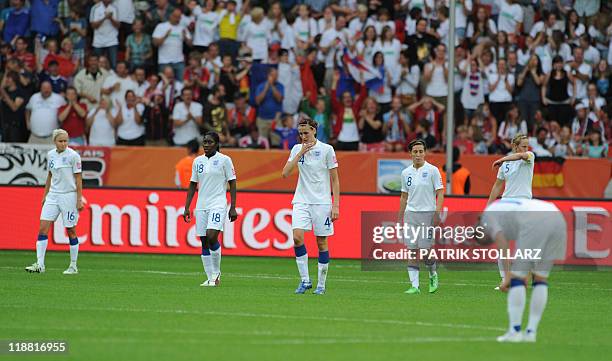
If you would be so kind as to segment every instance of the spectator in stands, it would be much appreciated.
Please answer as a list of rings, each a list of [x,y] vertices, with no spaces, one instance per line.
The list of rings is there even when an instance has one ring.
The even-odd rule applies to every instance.
[[[203,127],[203,108],[200,103],[193,101],[193,94],[192,90],[188,88],[183,88],[181,94],[182,101],[177,103],[172,112],[171,120],[172,120],[174,132],[173,140],[174,146],[184,146],[193,140],[199,140],[199,127]]]
[[[496,35],[497,31],[497,26],[495,22],[489,16],[487,9],[483,6],[479,6],[476,12],[476,16],[472,19],[469,20],[467,27],[466,34],[472,46],[482,43],[484,41],[490,41]]]
[[[99,58],[95,55],[89,55],[87,62],[87,68],[81,69],[74,78],[74,85],[82,102],[92,111],[98,107],[98,103],[100,99],[102,87],[105,81],[108,76],[107,72],[99,67]]]
[[[117,145],[136,146],[145,146],[145,128],[143,115],[144,111],[144,105],[137,102],[137,98],[133,90],[127,90],[124,96],[125,100],[115,109],[116,113],[115,123],[117,127]]]
[[[278,82],[282,85],[284,90],[282,104],[282,113],[295,114],[298,110],[303,94],[300,69],[298,64],[294,62],[290,64],[289,57],[289,51],[283,48],[280,52],[280,61],[278,65]]]
[[[541,127],[536,130],[536,136],[529,138],[529,143],[530,147],[534,153],[538,157],[548,157],[553,156],[546,141],[549,134],[548,128]]]
[[[126,43],[125,61],[130,65],[130,69],[134,69],[137,67],[143,67],[147,69],[151,69],[153,60],[153,51],[151,35],[143,32],[144,28],[144,23],[142,19],[135,19],[132,26],[133,33],[127,36]]]
[[[205,101],[208,95],[208,87],[211,76],[209,70],[205,67],[202,66],[202,56],[200,52],[194,51],[189,54],[188,66],[185,71],[183,79],[183,83],[184,87],[192,89],[194,100],[201,102]]]
[[[416,125],[415,131],[416,139],[423,140],[426,144],[428,150],[435,150],[437,147],[437,143],[436,139],[432,134],[431,128],[431,124],[425,119],[421,119]]]
[[[259,134],[258,126],[251,126],[249,134],[239,139],[238,144],[239,148],[263,149],[270,149],[269,143],[267,139]]]
[[[568,125],[571,121],[573,112],[571,104],[575,100],[571,94],[575,94],[575,88],[576,84],[575,79],[571,72],[565,70],[563,66],[563,60],[561,56],[556,56],[553,60],[553,71],[545,76],[542,87],[542,104],[548,108],[549,118],[558,120],[561,125]]]
[[[413,122],[417,125],[421,125],[421,132],[425,127],[422,126],[422,121],[426,121],[428,123],[427,130],[433,138],[433,146],[430,148],[431,139],[422,135],[420,139],[426,140],[427,145],[427,149],[432,149],[441,138],[439,130],[441,129],[442,115],[445,112],[446,108],[443,104],[439,103],[434,99],[428,96],[424,96],[417,102],[411,105],[407,110],[412,114]]]
[[[147,101],[145,95],[146,91],[150,86],[150,84],[146,78],[146,70],[142,67],[138,67],[134,69],[133,75],[133,79],[136,84],[136,88],[135,93],[140,102],[146,105]]]
[[[382,79],[382,83],[376,88],[370,88],[368,94],[378,105],[381,113],[385,113],[389,111],[392,98],[392,86],[396,81],[395,76],[397,73],[393,74],[394,70],[387,67],[385,63],[385,58],[382,52],[377,51],[374,56],[372,64],[378,71]]]
[[[417,101],[416,95],[419,87],[420,75],[420,69],[418,65],[411,63],[409,55],[407,51],[403,51],[400,53],[399,64],[399,81],[396,90],[396,95],[399,95],[401,99],[403,107],[407,107]]]
[[[45,81],[41,83],[40,91],[31,97],[26,107],[25,117],[28,127],[31,132],[28,143],[35,144],[52,144],[52,134],[53,130],[58,128],[58,109],[65,104],[64,98],[57,94],[53,93],[51,82]]]
[[[479,66],[479,63],[474,55],[473,55],[468,57],[468,58],[464,65],[466,74],[461,93],[460,101],[464,109],[465,121],[470,120],[480,105],[484,103],[485,99],[484,96],[485,92],[484,85],[484,76]]]
[[[30,29],[30,8],[25,7],[25,0],[12,0],[12,9],[9,11],[8,16],[4,22],[3,31],[3,42],[13,44],[17,38],[27,36]]]
[[[238,32],[238,27],[244,15],[245,8],[247,10],[249,1],[245,1],[242,6],[239,13],[237,10],[237,4],[235,0],[226,1],[225,12],[222,11],[219,26],[219,36],[220,40],[218,41],[222,56],[229,55],[232,59],[236,59],[239,50],[240,44],[237,40]]]
[[[84,66],[86,43],[86,39],[88,35],[88,28],[86,19],[82,15],[83,10],[75,6],[70,6],[70,16],[66,19],[64,23],[60,23],[61,30],[63,35],[71,40],[73,47],[73,54],[77,64],[77,68]]]
[[[43,65],[43,69],[47,70],[50,61],[55,61],[58,65],[58,71],[59,75],[66,79],[72,79],[77,69],[78,65],[73,55],[73,46],[70,38],[65,38],[61,43],[60,52],[57,54],[49,53],[45,59]]]
[[[588,135],[588,140],[584,146],[585,148],[584,155],[590,158],[608,158],[608,144],[602,142],[601,135],[599,131],[595,130],[591,130]]]
[[[102,88],[102,93],[104,96],[108,96],[111,103],[111,107],[114,109],[115,107],[119,108],[120,106],[125,104],[125,95],[127,91],[135,92],[139,85],[130,77],[127,63],[121,60],[116,67],[116,74],[106,78]]]
[[[172,137],[170,137],[172,124],[169,118],[169,112],[165,105],[164,98],[160,92],[154,91],[154,92],[145,96],[146,105],[145,110],[143,115],[145,123],[146,133],[146,140],[145,144],[148,146],[167,146]]]
[[[215,0],[203,0],[204,7],[199,6],[196,1],[189,1],[188,6],[192,13],[195,19],[195,30],[193,38],[193,44],[196,50],[202,52],[206,52],[210,44],[215,41],[215,38],[218,33],[218,29],[222,14],[214,10]]]
[[[282,112],[282,104],[284,97],[284,88],[282,84],[278,82],[278,71],[274,68],[270,68],[268,72],[267,81],[258,86],[255,93],[255,100],[259,108],[256,123],[260,135],[265,138],[269,138],[272,121],[279,118],[279,117]]]
[[[112,67],[115,67],[117,60],[117,54],[119,42],[119,26],[120,28],[119,14],[116,6],[112,4],[112,0],[101,0],[91,8],[91,12],[89,18],[90,24],[93,29],[93,41],[92,46],[95,54],[99,56],[106,55],[108,58]]]
[[[518,103],[521,114],[523,114],[528,125],[528,129],[532,129],[535,120],[534,117],[536,111],[540,109],[541,105],[541,86],[544,81],[545,76],[542,71],[539,58],[534,53],[530,58],[526,66],[519,66],[516,81]]]
[[[13,142],[24,143],[28,140],[27,129],[25,119],[26,97],[23,91],[19,85],[20,81],[18,72],[10,71],[2,76],[2,81],[0,85],[0,97],[1,101],[0,110],[1,117],[0,124],[0,132],[2,142]]]
[[[360,92],[355,100],[349,91],[342,92],[340,101],[338,100],[336,88],[340,77],[339,73],[335,73],[333,78],[330,98],[332,106],[334,110],[336,118],[333,128],[333,137],[337,139],[336,146],[338,150],[347,150],[355,151],[359,149],[359,144],[360,138],[358,126],[358,117],[360,113],[362,105],[367,95],[365,84],[360,84]]]
[[[416,33],[413,35],[408,37],[406,41],[408,46],[408,53],[410,57],[410,64],[418,64],[421,68],[429,61],[434,49],[438,42],[436,38],[427,33],[428,24],[426,19],[422,18],[417,21],[416,26]]]
[[[146,12],[146,27],[147,33],[152,33],[155,27],[160,23],[167,22],[175,8],[169,4],[169,0],[155,0],[155,6],[151,10]]]
[[[223,55],[222,60],[223,66],[219,70],[219,84],[223,85],[225,90],[225,94],[224,101],[229,108],[233,107],[233,97],[235,93],[239,91],[239,83],[237,79],[237,70],[233,64],[233,61],[230,55]],[[298,71],[298,77],[299,75],[299,69]],[[301,88],[301,83],[299,85]]]
[[[10,57],[22,61],[25,68],[28,72],[33,72],[37,70],[36,59],[35,55],[28,51],[28,43],[26,38],[22,37],[18,37],[15,42],[15,51]]]
[[[273,130],[276,134],[279,140],[280,149],[287,150],[291,150],[294,145],[298,143],[298,131],[294,124],[294,120],[293,115],[289,114],[285,114],[282,118],[281,124],[279,126],[275,126]]]
[[[47,81],[51,83],[53,93],[59,94],[63,96],[68,86],[66,79],[59,74],[59,66],[57,60],[53,60],[48,63],[47,70],[39,75],[39,78],[41,82]],[[73,135],[69,132],[70,136]]]
[[[553,155],[556,157],[565,157],[574,156],[576,152],[575,149],[575,144],[571,138],[571,131],[569,126],[562,126],[560,134],[560,138],[558,142],[553,149]]]
[[[88,110],[86,104],[79,102],[78,95],[76,90],[73,86],[66,88],[66,104],[62,106],[58,109],[58,118],[61,128],[67,131],[70,136],[69,140],[69,144],[80,145],[86,145],[85,129]]]
[[[500,142],[500,149],[502,154],[509,152],[512,148],[511,141],[518,134],[528,135],[527,123],[521,117],[519,109],[515,104],[511,104],[508,109],[503,121],[501,123],[498,130],[498,135]]]
[[[391,105],[391,109],[383,115],[383,132],[385,135],[385,151],[390,152],[401,152],[406,150],[407,138],[410,133],[411,119],[407,112],[402,110],[402,100],[397,96],[393,98]]]
[[[58,6],[59,0],[30,0],[30,12],[31,18],[30,22],[31,26],[30,29],[34,35],[41,38],[44,37],[56,37],[59,33],[59,27],[57,19],[58,17]]]
[[[176,80],[174,71],[171,66],[166,66],[160,74],[161,81],[158,83],[157,90],[164,96],[166,108],[171,112],[172,112],[176,99],[180,96],[183,88],[183,82]]]
[[[177,187],[185,189],[189,187],[191,177],[192,173],[192,167],[194,159],[200,154],[200,150],[201,148],[197,140],[193,140],[188,142],[186,146],[188,152],[187,156],[180,159],[175,166],[175,183]]]
[[[385,136],[383,130],[383,122],[379,114],[378,104],[374,98],[369,97],[364,100],[362,108],[359,114],[358,126],[361,136],[360,150],[370,152],[383,152],[385,148],[384,140]]]
[[[488,76],[490,93],[489,98],[491,112],[498,122],[503,121],[512,102],[512,94],[514,90],[515,80],[514,76],[507,73],[507,65],[505,59],[499,59],[497,63],[497,72]]]
[[[302,100],[299,110],[307,115],[319,125],[316,131],[316,138],[320,141],[326,143],[332,143],[331,134],[332,121],[331,116],[331,111],[332,111],[329,97],[325,95],[318,96],[314,107],[311,106],[310,101],[310,95],[308,93]]]
[[[88,114],[86,126],[89,134],[89,146],[115,146],[115,127],[116,129],[115,117],[111,111],[110,103],[106,98],[102,98],[97,106],[91,109]]]
[[[467,126],[465,125],[460,125],[457,129],[457,133],[456,137],[453,142],[453,146],[459,149],[462,154],[467,154],[469,155],[474,154],[474,149],[475,145]]]
[[[252,56],[255,62],[266,62],[268,57],[268,47],[271,33],[271,25],[268,21],[264,21],[265,14],[263,9],[259,7],[255,7],[251,11],[250,17],[251,21],[247,23],[244,32],[246,46],[251,50]]]
[[[523,9],[517,0],[500,0],[500,14],[497,25],[498,31],[503,31],[507,33],[511,43],[516,43],[516,37],[521,34],[524,17]]]
[[[594,83],[589,83],[587,86],[587,97],[581,101],[589,110],[597,114],[600,111],[604,109],[606,105],[606,101],[603,97],[599,96],[597,85]]]
[[[175,75],[178,79],[182,79],[184,70],[184,59],[183,50],[184,44],[192,46],[192,39],[189,31],[180,23],[182,12],[180,9],[174,9],[170,15],[169,20],[156,26],[152,36],[154,45],[158,48],[158,68],[160,72],[168,66],[172,67]]]
[[[345,29],[346,19],[344,16],[340,15],[335,19],[335,27],[327,29],[322,33],[318,48],[325,58],[325,70],[324,87],[329,88],[333,80],[335,72],[335,65],[336,53],[339,51],[343,51],[344,47],[348,45],[350,36],[347,29]]]
[[[593,75],[593,80],[595,83],[600,96],[602,96],[609,104],[612,100],[612,68],[605,59],[601,59],[598,63]]]
[[[120,23],[119,30],[119,38],[120,46],[121,50],[125,50],[126,46],[126,38],[132,30],[133,23],[135,19],[135,11],[134,0],[114,0],[113,4],[114,4],[117,9],[117,18]]]
[[[589,65],[584,62],[583,52],[582,48],[578,47],[574,49],[574,59],[566,65],[564,69],[569,73],[571,73],[576,79],[576,85],[574,89],[573,97],[579,101],[587,97],[586,87],[592,75],[592,69]]]
[[[446,46],[443,44],[438,44],[435,49],[435,55],[431,62],[427,63],[424,67],[423,72],[423,81],[426,83],[425,94],[430,97],[438,103],[446,107],[448,92],[448,79],[449,73],[448,64],[445,59]],[[442,124],[438,124],[438,126],[442,126]],[[438,127],[434,130],[438,131]]]
[[[228,110],[228,126],[230,134],[234,139],[239,139],[247,135],[250,131],[250,127],[255,124],[256,118],[256,109],[248,104],[246,97],[241,93],[236,93],[234,96],[234,107]]]

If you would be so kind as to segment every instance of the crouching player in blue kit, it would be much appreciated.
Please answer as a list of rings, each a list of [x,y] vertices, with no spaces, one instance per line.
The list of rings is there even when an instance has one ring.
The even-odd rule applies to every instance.
[[[509,317],[509,327],[507,333],[497,338],[497,342],[535,342],[537,329],[546,305],[548,296],[548,277],[555,261],[565,259],[567,233],[565,220],[562,214],[554,204],[540,200],[530,199],[501,199],[489,205],[485,210],[482,216],[481,223],[485,228],[488,239],[493,240],[501,250],[508,250],[508,240],[516,240],[515,258],[512,262],[508,259],[504,260],[504,269],[506,276],[500,286],[501,291],[508,292],[507,303],[507,309]],[[531,296],[529,318],[525,332],[521,334],[521,328],[526,299],[526,289],[527,277],[531,273],[533,290]],[[535,251],[538,256],[531,258],[523,256]]]
[[[81,159],[78,153],[67,146],[69,137],[68,133],[62,129],[55,129],[52,134],[52,138],[57,148],[48,152],[47,157],[48,172],[43,199],[38,238],[36,245],[37,262],[25,268],[27,272],[45,273],[45,256],[48,240],[48,233],[51,225],[57,218],[61,213],[63,223],[68,234],[70,246],[70,265],[63,273],[67,275],[78,274],[77,262],[79,243],[75,230],[79,216],[79,212],[83,209],[82,196],[82,180]]]
[[[316,131],[318,124],[303,114],[298,124],[298,132],[301,142],[292,148],[288,161],[282,171],[283,178],[290,176],[296,165],[299,171],[298,183],[293,199],[292,224],[295,255],[301,281],[294,293],[302,294],[312,287],[308,269],[308,256],[304,241],[304,233],[314,228],[319,251],[318,264],[318,282],[314,293],[320,295],[325,294],[325,285],[329,262],[328,237],[333,235],[333,222],[339,218],[339,204],[340,192],[338,172],[338,165],[334,150],[330,145],[321,142],[316,139]],[[333,204],[331,194],[333,192]]]
[[[229,183],[230,189],[231,205],[228,213],[231,223],[237,219],[236,204],[236,177],[234,168],[230,157],[219,152],[219,137],[217,133],[210,131],[204,135],[203,146],[205,154],[195,158],[192,167],[192,174],[185,204],[184,217],[185,222],[191,222],[190,204],[196,190],[198,190],[198,198],[194,213],[196,221],[196,234],[202,242],[202,253],[201,258],[207,279],[200,286],[213,287],[218,286],[220,282],[221,245],[218,241],[218,235],[222,231],[226,218],[227,201],[226,196],[227,184]]]

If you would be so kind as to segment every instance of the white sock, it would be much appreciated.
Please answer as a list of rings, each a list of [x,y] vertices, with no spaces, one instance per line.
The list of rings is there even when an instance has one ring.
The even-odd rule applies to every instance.
[[[71,245],[70,248],[70,266],[76,267],[78,255],[79,248],[79,244],[75,244],[77,245]]]
[[[533,287],[530,304],[530,310],[527,329],[527,332],[532,333],[536,333],[538,325],[541,319],[543,313],[546,307],[548,294],[548,284],[538,284]]]
[[[412,287],[419,288],[419,271],[418,267],[413,267],[409,266],[408,269],[409,278],[411,282],[412,286]]]
[[[526,288],[523,284],[522,286],[515,286],[510,288],[508,292],[508,302],[509,326],[510,330],[520,331],[520,329],[522,322],[522,318],[526,301]]]
[[[437,275],[437,263],[435,261],[431,264],[427,265],[427,266],[429,270],[429,276],[432,277],[435,275]]]
[[[327,276],[329,263],[318,263],[318,280],[317,287],[320,288],[325,288],[326,278]]]
[[[498,267],[500,276],[502,280],[502,282],[505,278],[504,264],[504,260],[500,258],[499,260],[498,258]]]
[[[44,240],[38,240],[36,243],[37,263],[39,266],[44,267],[45,265],[45,257],[48,240],[46,239]]]
[[[212,278],[213,268],[211,256],[209,256],[201,255],[201,257],[204,269],[206,275],[208,280],[211,280]]]
[[[296,261],[301,280],[305,282],[306,282],[310,281],[308,269],[308,256],[309,255],[305,254],[302,256],[296,257]]]
[[[220,273],[221,253],[221,247],[219,247],[216,251],[210,250],[211,256],[212,271],[214,275],[216,275]]]

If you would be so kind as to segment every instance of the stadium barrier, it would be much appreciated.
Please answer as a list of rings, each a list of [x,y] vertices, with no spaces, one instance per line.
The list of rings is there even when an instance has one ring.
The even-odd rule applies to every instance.
[[[178,254],[199,254],[201,245],[195,233],[195,220],[188,224],[182,220],[185,192],[176,190],[91,188],[84,190],[85,209],[81,212],[77,228],[82,251],[100,252]],[[237,210],[239,217],[235,223],[226,222],[222,243],[224,255],[293,257],[293,244],[291,236],[291,204],[292,194],[284,193],[246,191],[237,193]],[[568,240],[566,264],[612,266],[612,237],[601,236],[612,234],[612,201],[554,200],[559,209],[564,212],[568,226]],[[34,250],[43,193],[42,187],[0,186],[2,229],[0,233],[0,249]],[[342,196],[339,220],[334,223],[335,234],[330,241],[330,252],[333,258],[361,259],[361,212],[396,212],[400,197],[388,195],[346,195]],[[487,201],[483,198],[460,198],[448,197],[444,203],[445,211],[482,211]],[[49,250],[67,250],[68,240],[63,228],[62,221],[58,218],[49,237]],[[309,232],[306,241],[310,255],[316,255],[316,244],[313,236]]]
[[[85,184],[95,186],[175,188],[175,164],[187,153],[181,148],[147,147],[75,147],[82,155]],[[571,198],[602,198],[612,173],[612,163],[606,159],[568,158],[561,164],[554,167],[537,167],[534,179],[534,197]],[[407,153],[383,153],[337,152],[342,192],[367,193],[387,193],[395,189],[402,169],[409,164]],[[223,149],[232,159],[238,176],[238,190],[294,191],[297,176],[281,179],[280,174],[288,156],[288,151],[273,150],[267,151]],[[0,184],[44,184],[46,177],[46,153],[51,147],[23,144],[0,144]],[[498,156],[463,155],[459,162],[471,172],[471,195],[488,195],[497,175],[490,166]],[[430,153],[427,160],[440,168],[445,162],[444,154]],[[540,179],[554,179],[555,186],[537,187],[546,183]],[[585,177],[588,173],[588,185]]]

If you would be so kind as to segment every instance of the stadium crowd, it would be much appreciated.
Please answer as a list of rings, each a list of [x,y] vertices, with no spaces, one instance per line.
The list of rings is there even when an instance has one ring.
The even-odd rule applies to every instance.
[[[130,145],[186,145],[210,129],[218,132],[223,146],[251,148],[290,148],[297,140],[297,117],[303,112],[319,123],[316,137],[340,150],[381,151],[405,151],[408,141],[421,137],[432,150],[444,149],[446,121],[453,120],[456,133],[454,144],[465,154],[507,153],[512,138],[519,132],[529,134],[531,146],[537,155],[607,157],[611,136],[612,68],[612,7],[603,0],[457,0],[455,9],[448,9],[449,0],[372,0],[192,1],[170,0],[141,1],[125,0],[0,0],[1,142],[51,143],[51,132],[59,126],[70,133],[70,143],[97,146]],[[455,114],[446,115],[448,76],[454,76]],[[449,44],[449,10],[456,13],[456,44]],[[456,68],[448,69],[448,49],[456,53]]]

